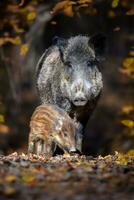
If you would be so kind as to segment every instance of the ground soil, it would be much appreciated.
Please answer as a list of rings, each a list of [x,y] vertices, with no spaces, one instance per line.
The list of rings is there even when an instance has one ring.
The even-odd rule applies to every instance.
[[[130,155],[123,155],[116,152],[115,155],[109,155],[104,157],[100,156],[95,158],[91,156],[67,155],[59,155],[54,157],[48,158],[42,157],[38,157],[34,155],[18,154],[16,152],[7,156],[0,156],[0,200],[10,199],[15,200],[15,199],[24,200],[67,200],[87,200],[126,200],[130,200],[134,199],[134,156]]]

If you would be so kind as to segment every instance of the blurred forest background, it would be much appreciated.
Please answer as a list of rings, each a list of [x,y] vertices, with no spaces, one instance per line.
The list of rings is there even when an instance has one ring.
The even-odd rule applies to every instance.
[[[35,107],[39,104],[39,100],[36,89],[35,78],[35,68],[39,58],[45,50],[51,43],[52,39],[55,35],[67,38],[71,36],[80,34],[89,36],[99,32],[105,33],[107,37],[107,46],[105,58],[102,65],[102,71],[104,82],[104,87],[103,92],[97,107],[93,115],[88,124],[87,131],[84,140],[84,153],[92,155],[113,153],[115,151],[128,152],[134,150],[134,42],[134,1],[132,0],[53,0],[7,0],[5,1],[0,1],[0,153],[5,154],[13,152],[14,150],[27,152],[27,147],[30,117]]]

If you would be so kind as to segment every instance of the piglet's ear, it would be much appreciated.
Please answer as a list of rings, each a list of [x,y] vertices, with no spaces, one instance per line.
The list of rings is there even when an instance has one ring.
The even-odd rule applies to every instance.
[[[93,35],[89,40],[89,45],[93,46],[94,49],[97,56],[102,56],[104,54],[106,47],[106,35],[102,33],[100,33]]]

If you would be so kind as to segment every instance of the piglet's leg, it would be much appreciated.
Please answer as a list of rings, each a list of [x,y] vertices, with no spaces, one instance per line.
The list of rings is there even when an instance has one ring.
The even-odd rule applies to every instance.
[[[39,133],[37,134],[36,132],[32,131],[30,131],[29,138],[28,149],[28,153],[30,153],[40,155],[42,151],[43,143],[41,138],[40,137]]]
[[[40,140],[36,141],[35,145],[36,147],[36,153],[38,156],[43,154],[44,141],[42,139],[38,139]]]
[[[51,141],[45,141],[44,144],[43,149],[43,153],[47,156],[53,156],[54,152],[56,148],[56,147],[55,143]]]
[[[29,141],[28,148],[28,153],[33,153],[31,154],[35,153],[35,143],[33,141]]]
[[[35,143],[34,138],[35,140],[34,133],[33,131],[30,131],[29,135],[28,148],[28,153],[30,153],[34,154],[35,152]]]

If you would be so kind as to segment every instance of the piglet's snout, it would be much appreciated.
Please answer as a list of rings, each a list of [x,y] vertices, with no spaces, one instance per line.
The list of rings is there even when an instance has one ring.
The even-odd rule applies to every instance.
[[[70,154],[78,152],[76,151],[78,150],[74,147],[72,147],[69,151]]]

